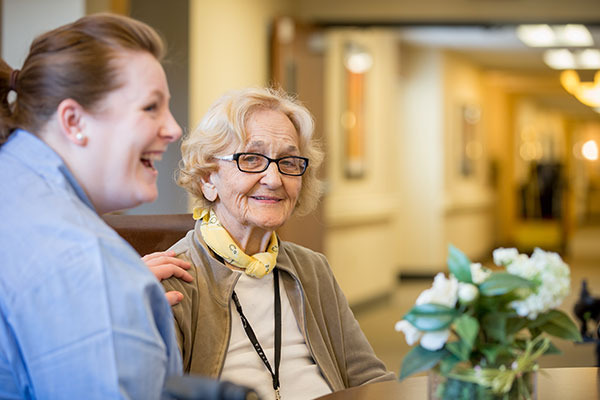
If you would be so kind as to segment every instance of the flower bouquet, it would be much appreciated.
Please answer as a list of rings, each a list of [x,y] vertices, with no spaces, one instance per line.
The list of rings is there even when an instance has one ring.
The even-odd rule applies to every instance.
[[[415,373],[430,369],[441,382],[432,395],[438,399],[534,399],[535,380],[531,378],[537,369],[537,360],[542,354],[560,353],[547,336],[549,335],[568,340],[581,341],[579,330],[569,317],[557,308],[568,293],[570,284],[570,270],[558,254],[536,249],[530,257],[513,249],[500,248],[493,251],[494,264],[502,268],[492,271],[477,263],[473,263],[459,250],[450,244],[448,260],[449,278],[440,272],[434,279],[433,286],[420,294],[415,305],[396,325],[396,330],[404,332],[408,345],[418,344],[404,358],[400,375],[401,380]]]

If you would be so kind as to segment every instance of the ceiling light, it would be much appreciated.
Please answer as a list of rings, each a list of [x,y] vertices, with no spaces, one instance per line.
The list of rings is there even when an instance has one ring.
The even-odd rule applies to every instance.
[[[565,49],[557,49],[555,50],[549,50],[545,51],[543,57],[545,63],[549,66],[554,69],[577,69],[575,58],[573,54],[569,50]]]
[[[550,26],[546,24],[540,24],[536,25],[519,25],[516,32],[518,37],[522,42],[531,47],[555,47],[559,46],[570,47],[589,47],[594,45],[593,39],[589,31],[584,25],[578,24],[556,25]]]
[[[600,69],[600,50],[596,49],[587,49],[574,52],[567,49],[553,49],[549,50],[546,50],[543,55],[544,61],[548,66],[554,69],[564,70],[569,69]]]
[[[592,37],[588,29],[584,25],[576,24],[569,24],[562,26],[554,26],[553,29],[559,45],[575,47],[586,47],[593,46],[594,44]]]
[[[577,63],[579,69],[600,69],[600,50],[596,49],[587,49],[580,52],[577,56]]]
[[[552,46],[556,40],[554,32],[550,26],[545,24],[541,24],[537,25],[519,25],[517,28],[517,35],[522,42],[531,47],[543,47]]]

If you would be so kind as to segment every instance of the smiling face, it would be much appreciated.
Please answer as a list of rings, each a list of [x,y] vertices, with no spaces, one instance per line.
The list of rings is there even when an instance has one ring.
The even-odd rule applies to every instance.
[[[168,103],[170,96],[165,74],[161,65],[151,54],[144,52],[123,52],[118,59],[121,87],[109,93],[94,112],[87,113],[84,119],[82,132],[87,140],[86,150],[87,164],[86,182],[82,183],[93,204],[99,213],[133,207],[142,203],[154,201],[158,194],[156,185],[157,173],[153,163],[161,159],[169,143],[178,139],[181,135],[181,130],[171,114]]]
[[[206,199],[215,200],[214,208],[219,220],[231,235],[239,244],[244,243],[252,235],[264,235],[282,226],[292,214],[301,190],[302,176],[289,176],[280,174],[275,163],[271,163],[265,172],[259,173],[248,173],[239,171],[234,161],[218,161],[218,170],[211,173],[203,188]],[[251,114],[246,125],[247,142],[240,148],[231,147],[226,155],[241,152],[251,152],[263,154],[273,159],[291,155],[300,155],[298,137],[295,127],[286,115],[281,112],[267,109],[259,109]]]

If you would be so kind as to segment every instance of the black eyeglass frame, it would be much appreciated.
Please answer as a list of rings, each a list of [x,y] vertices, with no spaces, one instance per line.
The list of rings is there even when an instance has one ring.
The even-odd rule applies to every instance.
[[[235,161],[238,168],[241,172],[250,173],[261,173],[267,170],[271,163],[275,163],[277,166],[279,172],[284,175],[291,176],[302,176],[306,171],[308,167],[309,163],[309,159],[305,157],[299,156],[286,156],[275,159],[273,159],[265,155],[259,153],[249,152],[243,152],[237,153],[227,156],[219,157],[214,157],[220,160],[227,161]],[[250,171],[242,169],[239,163],[239,158],[245,155],[251,155],[258,156],[264,158],[268,161],[266,165],[263,170]],[[282,170],[279,164],[280,160],[290,159],[288,158],[296,159],[300,159],[305,162],[304,168],[300,173],[296,174],[287,173]]]

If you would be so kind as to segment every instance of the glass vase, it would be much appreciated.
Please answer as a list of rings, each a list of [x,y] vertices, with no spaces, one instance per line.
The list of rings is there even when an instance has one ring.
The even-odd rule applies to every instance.
[[[428,400],[537,400],[537,371],[525,372],[522,377],[514,380],[511,389],[506,393],[500,395],[494,394],[490,388],[473,383],[445,377],[430,369],[428,376]]]

